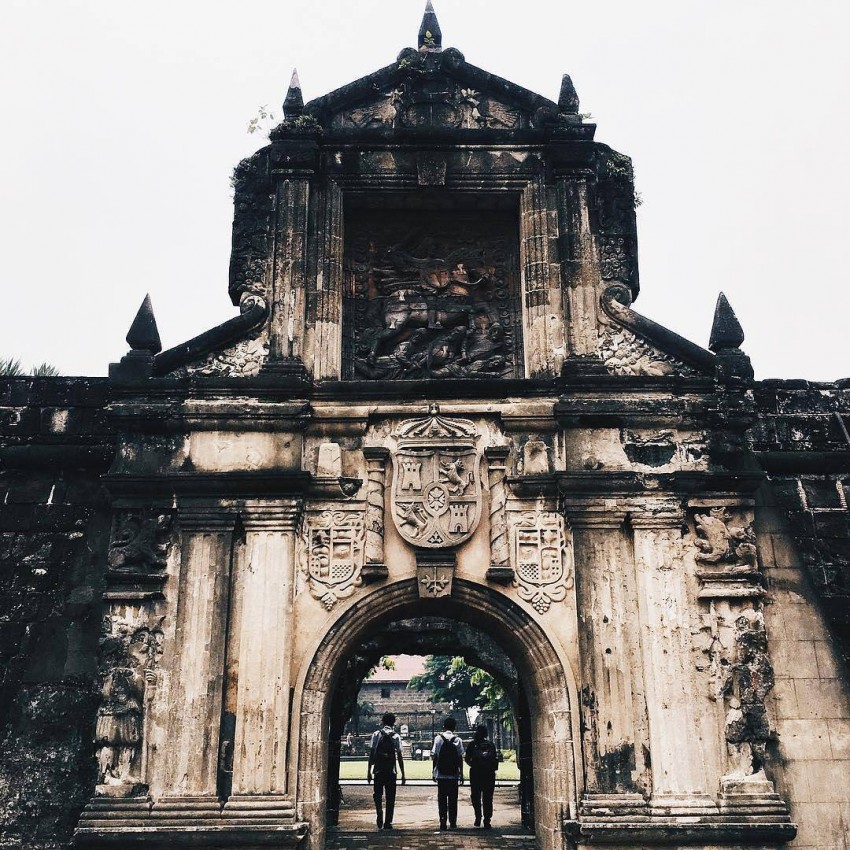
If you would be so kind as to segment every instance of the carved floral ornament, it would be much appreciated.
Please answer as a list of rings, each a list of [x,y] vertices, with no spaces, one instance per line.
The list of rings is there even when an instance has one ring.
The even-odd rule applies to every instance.
[[[311,595],[322,603],[330,611],[339,600],[350,597],[362,583],[362,572],[365,536],[365,518],[361,512],[328,509],[315,516],[308,517],[303,527],[301,567],[309,586]]]
[[[563,517],[559,513],[548,511],[528,511],[520,514],[513,527],[513,553],[515,565],[515,576],[513,583],[521,599],[530,603],[539,614],[547,613],[553,603],[562,601],[566,598],[567,592],[573,585],[574,577]]]
[[[482,496],[479,472],[480,455],[475,444],[476,429],[470,420],[441,417],[435,405],[428,417],[405,421],[396,431],[397,447],[393,455],[394,479],[391,492],[391,513],[399,534],[410,544],[424,548],[442,548],[460,545],[472,536],[480,520]]]

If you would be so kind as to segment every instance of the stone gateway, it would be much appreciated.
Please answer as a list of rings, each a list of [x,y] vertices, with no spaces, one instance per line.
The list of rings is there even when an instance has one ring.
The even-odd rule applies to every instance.
[[[429,1],[417,44],[374,73],[304,105],[296,75],[268,144],[236,168],[230,291],[237,316],[164,352],[147,298],[127,337],[131,349],[104,379],[5,379],[0,385],[0,543],[3,560],[0,815],[3,847],[323,847],[339,807],[339,747],[347,712],[365,672],[382,654],[448,652],[488,669],[506,689],[516,721],[522,819],[542,850],[580,847],[810,848],[847,850],[850,822],[850,704],[846,661],[850,638],[848,385],[755,381],[735,313],[721,294],[707,350],[634,311],[639,291],[633,174],[629,158],[596,141],[568,75],[556,103],[477,67],[447,47]]]

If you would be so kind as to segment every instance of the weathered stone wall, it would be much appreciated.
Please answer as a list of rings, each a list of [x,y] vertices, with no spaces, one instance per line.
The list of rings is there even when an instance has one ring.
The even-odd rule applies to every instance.
[[[769,476],[756,513],[756,530],[769,594],[765,614],[776,678],[772,704],[776,728],[777,790],[788,802],[800,832],[791,847],[844,850],[850,831],[850,692],[846,662],[850,656],[850,515],[846,504],[850,482],[850,445],[839,417],[850,409],[850,390],[846,384],[811,384],[800,381],[769,381],[757,385],[756,396],[760,417],[749,438]]]
[[[113,439],[104,418],[105,380],[44,378],[0,379],[0,846],[42,848],[67,846],[81,808],[91,793],[95,778],[92,739],[97,698],[97,658],[100,612],[101,574],[109,532],[109,511],[99,479],[113,457]]]
[[[831,384],[817,384],[800,381],[765,381],[756,386],[759,421],[750,436],[752,446],[768,474],[773,503],[782,514],[796,546],[797,553],[777,552],[778,565],[786,566],[799,555],[822,609],[841,648],[845,662],[850,661],[850,511],[847,506],[850,493],[850,380]]]

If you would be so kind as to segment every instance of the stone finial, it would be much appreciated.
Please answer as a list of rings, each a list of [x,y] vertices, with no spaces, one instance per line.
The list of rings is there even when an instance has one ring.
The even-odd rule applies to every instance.
[[[160,338],[149,295],[146,295],[127,333],[126,340],[132,350],[118,363],[110,363],[109,368],[109,377],[112,382],[123,383],[141,380],[152,377],[155,357],[162,349]]]
[[[294,68],[291,79],[283,104],[283,111],[285,119],[291,119],[299,117],[303,112],[304,105],[301,87],[297,71],[298,70]]]
[[[433,51],[440,51],[442,48],[442,34],[431,0],[427,0],[423,18],[418,35],[418,47],[420,50]]]
[[[126,342],[130,345],[131,351],[144,351],[156,354],[162,350],[161,343],[149,293],[143,301],[131,325],[126,337]]]
[[[709,349],[714,352],[738,349],[744,340],[744,334],[741,326],[725,295],[721,291],[716,304],[714,318],[710,336]]]
[[[559,110],[563,113],[576,115],[579,111],[579,98],[571,78],[568,74],[563,74],[558,104]]]

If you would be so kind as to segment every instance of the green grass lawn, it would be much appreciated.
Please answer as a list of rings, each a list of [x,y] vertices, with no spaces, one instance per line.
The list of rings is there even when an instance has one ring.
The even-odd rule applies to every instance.
[[[341,761],[340,766],[340,781],[355,780],[365,780],[366,776],[367,759],[353,761]],[[407,779],[432,779],[432,765],[430,760],[424,761],[405,760],[405,773]],[[505,761],[500,764],[497,774],[497,780],[518,780],[520,775],[516,763]],[[464,774],[468,779],[468,766],[464,766]]]

